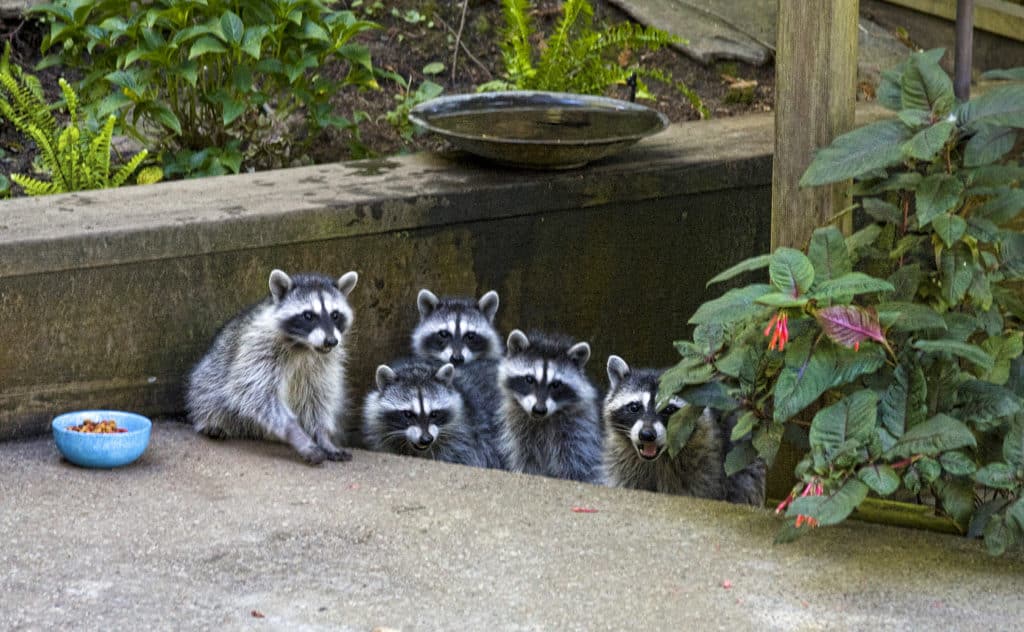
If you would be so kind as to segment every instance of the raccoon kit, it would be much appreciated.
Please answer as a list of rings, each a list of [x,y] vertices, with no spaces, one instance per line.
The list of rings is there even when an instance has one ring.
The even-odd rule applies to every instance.
[[[575,342],[564,336],[532,333],[528,336],[516,329],[509,335],[506,354],[499,366],[499,382],[502,392],[500,408],[501,423],[500,444],[508,466],[513,471],[588,482],[599,482],[601,478],[602,439],[597,394],[583,370],[590,355],[590,346],[585,342]]]
[[[364,437],[369,447],[375,450],[479,467],[502,468],[504,464],[495,446],[495,420],[492,408],[495,398],[495,361],[479,359],[473,371],[462,371],[449,362],[441,365],[431,359],[409,358],[388,365],[380,365],[376,372],[376,389],[368,393],[364,406]]]
[[[427,289],[423,289],[418,293],[417,304],[420,318],[412,334],[412,344],[413,354],[419,357],[435,359],[443,363],[450,362],[455,365],[467,364],[482,358],[499,359],[503,352],[501,339],[494,325],[494,320],[499,304],[499,298],[497,292],[489,291],[477,301],[468,298],[456,297],[439,298]]]
[[[353,323],[353,312],[347,300],[358,279],[357,272],[349,272],[336,279],[318,275],[290,275],[275,269],[269,276],[270,296],[233,317],[217,334],[210,349],[189,374],[186,392],[187,415],[197,431],[215,438],[240,437],[275,440],[290,444],[308,463],[315,464],[326,460],[350,460],[352,455],[332,442],[339,417],[346,411],[344,364],[346,359],[345,335]]]
[[[609,356],[607,367],[610,387],[604,402],[603,415],[605,430],[604,469],[606,482],[614,486],[760,505],[764,498],[764,463],[757,462],[732,477],[725,477],[724,456],[726,452],[725,432],[712,410],[707,410],[700,416],[688,441],[674,458],[666,454],[666,436],[669,417],[686,403],[675,397],[663,410],[656,410],[657,391],[661,372],[653,369],[632,369],[620,356]]]

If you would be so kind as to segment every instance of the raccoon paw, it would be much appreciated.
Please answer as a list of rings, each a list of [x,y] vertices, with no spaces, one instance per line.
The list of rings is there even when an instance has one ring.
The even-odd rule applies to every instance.
[[[306,450],[299,452],[305,462],[310,465],[318,465],[328,458],[328,454],[323,450],[315,445]]]
[[[342,462],[351,461],[353,457],[351,452],[343,448],[337,448],[333,450],[324,450],[329,460]]]

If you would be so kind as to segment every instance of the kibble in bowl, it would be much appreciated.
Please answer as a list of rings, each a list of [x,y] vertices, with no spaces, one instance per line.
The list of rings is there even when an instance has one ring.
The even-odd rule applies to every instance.
[[[147,417],[129,412],[105,410],[86,410],[62,414],[53,419],[52,426],[56,445],[61,454],[70,462],[83,467],[108,469],[129,464],[139,458],[146,449],[150,436],[152,423]]]

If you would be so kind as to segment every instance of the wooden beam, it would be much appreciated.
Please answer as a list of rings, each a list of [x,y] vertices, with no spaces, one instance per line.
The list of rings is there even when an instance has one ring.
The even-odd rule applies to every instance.
[[[851,204],[850,182],[801,190],[797,184],[816,151],[853,127],[856,91],[859,0],[779,0],[776,70],[775,152],[773,170],[772,221],[771,247],[788,246],[802,249],[814,230]]]
[[[1020,41],[1024,41],[1024,5],[1003,0],[976,0],[974,10],[975,28]],[[940,17],[952,21],[956,19],[957,0],[884,0],[890,4],[901,6],[920,12]]]

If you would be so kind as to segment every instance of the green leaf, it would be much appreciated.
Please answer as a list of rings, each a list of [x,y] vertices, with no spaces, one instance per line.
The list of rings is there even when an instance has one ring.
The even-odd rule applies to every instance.
[[[877,198],[870,197],[862,200],[861,205],[867,215],[876,220],[896,225],[902,225],[903,221],[903,212],[893,204]]]
[[[701,384],[688,386],[680,390],[678,395],[688,403],[699,408],[710,407],[721,413],[729,413],[738,406],[738,402],[730,396],[728,387],[722,382],[717,380]],[[667,404],[670,397],[666,400],[657,402],[660,408]]]
[[[982,375],[982,378],[995,384],[1006,384],[1010,376],[1011,362],[1024,353],[1024,332],[1016,331],[999,336],[993,336],[981,343],[981,347],[984,351],[993,357],[994,365],[991,370]]]
[[[812,448],[822,449],[827,454],[836,450],[847,440],[853,440],[862,444],[868,440],[876,424],[877,396],[872,390],[860,390],[821,410],[814,416],[809,433],[809,440]]]
[[[966,529],[974,512],[974,485],[969,481],[955,479],[946,481],[940,479],[932,486],[941,502],[942,508],[957,524],[962,529]]]
[[[766,308],[756,304],[756,300],[765,294],[772,291],[772,287],[765,284],[758,284],[728,291],[721,297],[702,304],[690,319],[689,324],[719,323],[723,325],[753,316],[767,312]]]
[[[861,249],[875,242],[882,233],[882,227],[877,224],[872,223],[846,238],[846,242],[848,249],[851,253],[857,253]]]
[[[784,366],[776,382],[774,393],[774,409],[773,414],[775,422],[783,422],[793,417],[813,402],[830,387],[835,367],[835,356],[829,349],[818,347],[814,351],[805,365]]]
[[[963,300],[974,279],[975,265],[969,256],[969,252],[964,249],[954,248],[943,253],[940,260],[940,267],[942,287],[941,286],[942,298],[950,305],[955,305]]]
[[[1017,136],[1016,130],[1012,128],[986,125],[982,125],[966,144],[964,151],[964,165],[968,167],[976,167],[996,162],[1011,150],[1015,144]]]
[[[930,419],[907,430],[891,449],[886,452],[885,457],[890,460],[908,457],[919,454],[927,456],[934,456],[942,452],[967,447],[976,447],[976,442],[974,436],[964,424],[955,418],[942,414],[938,414]]]
[[[1010,423],[1009,429],[1004,440],[1002,452],[1004,460],[1019,470],[1024,469],[1024,414],[1017,414]]]
[[[911,55],[900,83],[901,87],[902,107],[906,109],[927,110],[939,116],[946,114],[953,103],[954,97],[952,82],[949,77],[934,58],[934,55],[920,52]]]
[[[303,36],[307,39],[325,42],[331,41],[328,32],[321,26],[314,21],[308,19],[303,22]]]
[[[771,254],[765,254],[758,256],[749,258],[734,265],[714,277],[705,284],[708,286],[720,282],[728,280],[743,273],[760,269],[768,266],[771,260]]]
[[[1024,210],[1024,189],[1011,189],[1005,188],[974,211],[976,215],[989,220],[997,224],[1003,224],[1015,218]]]
[[[929,110],[915,109],[904,109],[897,112],[897,116],[906,126],[913,128],[918,128],[927,125],[931,122],[931,113]]]
[[[786,513],[786,517],[794,517],[798,515],[805,515],[815,518],[821,526],[833,525],[843,521],[866,497],[869,490],[868,486],[859,480],[851,476],[837,492],[829,496],[816,496],[810,495],[798,498],[792,503]]]
[[[994,359],[981,348],[975,345],[954,340],[944,339],[940,340],[916,340],[913,344],[913,348],[929,353],[948,353],[967,360],[985,371],[991,370],[994,366]]]
[[[999,462],[987,464],[987,465],[977,470],[973,477],[976,482],[987,487],[995,489],[1013,490],[1017,488],[1020,483],[1016,477],[1014,469],[1005,463]]]
[[[894,286],[887,281],[859,272],[850,272],[842,276],[824,281],[816,285],[811,296],[816,299],[831,298],[866,293],[895,291]]]
[[[788,308],[801,307],[805,305],[809,302],[810,298],[795,298],[786,293],[778,292],[770,292],[758,298],[756,302],[759,304],[776,308]]]
[[[942,121],[923,129],[902,145],[901,149],[904,155],[922,161],[932,161],[942,149],[953,134],[956,128],[955,123],[948,121]]]
[[[702,408],[692,405],[685,405],[671,416],[666,431],[666,444],[670,457],[675,458],[689,440],[702,413]]]
[[[948,451],[939,456],[939,461],[943,469],[954,476],[968,476],[977,471],[977,466],[973,460],[961,451]]]
[[[880,346],[872,346],[857,351],[837,346],[834,351],[836,360],[829,389],[845,385],[866,374],[872,374],[886,363],[886,353]]]
[[[961,216],[942,213],[936,216],[931,220],[932,226],[947,247],[951,247],[963,237],[966,232],[967,224]]]
[[[897,119],[890,119],[871,124],[854,130],[836,138],[831,145],[819,151],[800,180],[800,186],[815,186],[837,182],[860,176],[873,171],[899,164],[903,161],[902,144],[912,136],[913,131]]]
[[[225,126],[229,125],[245,112],[247,105],[245,101],[228,97],[221,100],[222,108],[222,121]]]
[[[240,47],[242,51],[254,59],[259,61],[261,54],[263,42],[269,32],[269,28],[265,26],[254,26],[245,30]]]
[[[993,515],[984,529],[984,541],[987,552],[991,555],[996,556],[1002,556],[1013,541],[1013,537],[1007,526],[1004,515]]]
[[[228,50],[220,41],[213,37],[209,36],[205,36],[195,41],[192,46],[189,53],[189,59],[194,59],[205,54],[212,53],[222,53]]]
[[[435,75],[440,73],[444,71],[445,67],[444,63],[438,62],[433,62],[426,65],[422,70],[424,75]]]
[[[883,464],[879,465],[868,465],[862,468],[858,472],[858,478],[866,484],[873,491],[880,496],[888,496],[897,490],[900,482],[900,478],[893,468],[888,465]]]
[[[901,437],[909,429],[919,425],[927,418],[927,383],[921,367],[916,362],[909,366],[903,362],[893,371],[893,379],[880,397],[879,415],[882,426],[895,437]]]
[[[231,11],[227,11],[222,14],[220,21],[221,30],[227,43],[233,46],[240,46],[245,29],[243,22],[240,17]]]
[[[978,129],[981,124],[1019,128],[1024,127],[1024,85],[1012,85],[999,87],[989,91],[964,105],[960,117],[962,122],[969,125],[973,129]]]
[[[843,234],[834,225],[815,229],[812,235],[808,251],[808,258],[812,263],[814,271],[814,280],[822,282],[841,277],[852,271],[852,264]]]
[[[784,425],[776,423],[770,423],[763,426],[755,431],[753,438],[751,443],[756,450],[758,455],[770,468],[772,465],[779,449],[784,431]]]
[[[933,218],[958,206],[964,187],[959,178],[941,173],[925,177],[921,182],[916,192],[916,215],[919,226],[923,228],[929,224]]]
[[[714,376],[714,367],[704,362],[703,358],[688,357],[682,359],[679,363],[662,374],[659,384],[658,402],[666,402],[686,385],[706,383]]]
[[[734,446],[727,454],[724,463],[724,467],[726,476],[732,476],[741,471],[756,460],[758,455],[756,450],[750,442],[743,442]]]
[[[987,71],[981,74],[981,79],[988,80],[999,80],[1024,81],[1024,67],[1017,67],[1019,68],[1005,69],[996,69]]]
[[[1005,513],[1007,517],[1015,522],[1018,530],[1024,531],[1024,497],[1021,497],[1009,507]]]
[[[987,431],[1002,424],[1003,419],[1016,414],[1021,408],[1020,399],[1011,390],[987,381],[971,379],[963,382],[957,389],[957,398],[960,404],[957,410],[957,416],[962,420],[970,423],[980,430]]]
[[[947,326],[943,318],[932,308],[922,304],[906,302],[880,302],[876,307],[879,319],[882,325],[894,331],[906,332],[932,329],[945,330]]]
[[[167,107],[155,102],[150,105],[150,107],[148,111],[155,120],[165,127],[173,131],[178,135],[182,135],[182,129],[180,121],[176,115]]]
[[[792,248],[780,247],[771,256],[769,266],[769,274],[771,282],[779,292],[785,293],[794,298],[807,291],[814,282],[814,267],[810,260],[801,252]]]
[[[739,417],[736,424],[731,431],[730,441],[737,442],[746,437],[757,423],[757,415],[751,411],[748,411]]]

